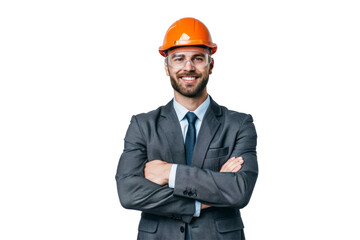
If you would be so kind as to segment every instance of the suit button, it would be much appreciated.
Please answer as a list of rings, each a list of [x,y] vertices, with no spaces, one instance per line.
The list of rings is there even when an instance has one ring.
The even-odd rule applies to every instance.
[[[184,192],[183,190],[183,194],[186,195],[189,193],[185,190]]]
[[[182,232],[183,233],[185,229],[184,228],[182,225],[180,228],[181,233]]]
[[[189,197],[196,197],[198,195],[196,193],[190,192],[188,194]]]

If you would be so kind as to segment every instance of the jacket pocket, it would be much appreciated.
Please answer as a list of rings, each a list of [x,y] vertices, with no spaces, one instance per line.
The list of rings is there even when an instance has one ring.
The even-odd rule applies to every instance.
[[[151,233],[155,233],[157,231],[158,225],[159,224],[158,220],[154,219],[150,219],[146,218],[142,217],[144,218],[141,218],[138,229],[140,231]]]
[[[208,149],[206,156],[206,158],[218,158],[224,156],[226,156],[227,155],[229,151],[229,147],[225,147],[223,148],[212,148]]]
[[[231,218],[221,219],[215,220],[215,224],[218,232],[223,233],[240,230],[244,228],[244,226],[241,218],[239,217],[233,217],[235,218]]]

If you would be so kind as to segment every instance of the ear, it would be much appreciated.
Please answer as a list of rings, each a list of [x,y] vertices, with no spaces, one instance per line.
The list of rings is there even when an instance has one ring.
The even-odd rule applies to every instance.
[[[167,76],[171,76],[169,74],[169,70],[168,66],[164,60],[164,68]]]
[[[212,72],[212,70],[214,66],[214,60],[215,59],[211,58],[212,61],[211,61],[209,69],[209,74],[213,73]]]

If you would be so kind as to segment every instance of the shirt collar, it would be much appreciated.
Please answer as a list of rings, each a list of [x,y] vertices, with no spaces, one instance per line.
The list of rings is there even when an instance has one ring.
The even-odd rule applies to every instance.
[[[199,120],[202,121],[207,110],[210,104],[210,99],[209,94],[206,99],[194,112]],[[187,109],[175,100],[175,97],[173,100],[173,105],[177,116],[179,121],[180,121],[184,119],[186,114],[189,110]]]

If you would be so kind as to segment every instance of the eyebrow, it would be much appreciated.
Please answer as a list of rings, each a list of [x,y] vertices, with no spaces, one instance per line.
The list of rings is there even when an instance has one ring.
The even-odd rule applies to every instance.
[[[174,53],[172,56],[172,58],[179,57],[183,57],[186,55],[182,53]],[[191,56],[192,57],[200,56],[205,57],[205,53],[197,53]]]
[[[174,53],[171,57],[171,58],[180,57],[184,57],[184,54],[178,53],[180,54]]]

